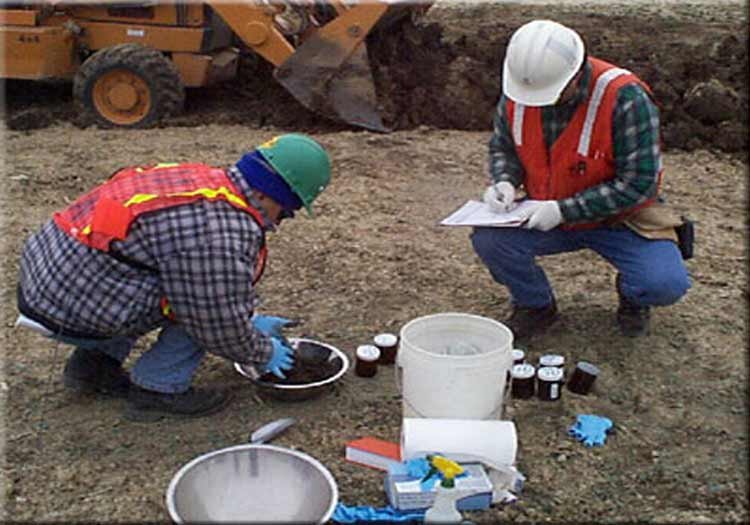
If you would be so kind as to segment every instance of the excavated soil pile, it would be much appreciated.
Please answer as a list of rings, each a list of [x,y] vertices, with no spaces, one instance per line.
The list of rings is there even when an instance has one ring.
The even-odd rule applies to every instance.
[[[726,152],[741,153],[747,151],[748,73],[747,19],[736,5],[740,17],[705,6],[677,6],[668,11],[650,12],[643,6],[608,8],[556,7],[553,14],[547,5],[495,4],[434,6],[416,25],[409,20],[371,35],[367,44],[384,121],[394,129],[411,129],[421,125],[456,130],[489,130],[500,89],[501,63],[507,40],[514,29],[532,18],[553,18],[579,31],[586,39],[591,54],[634,71],[651,85],[662,110],[664,147],[681,149],[716,148]],[[195,126],[211,122],[219,124],[244,124],[255,127],[267,125],[304,131],[337,131],[347,127],[321,118],[303,107],[272,79],[272,66],[253,55],[246,55],[241,62],[238,81],[211,88],[190,90],[185,113],[170,120],[166,126]],[[58,120],[76,121],[68,87],[9,82],[7,93],[8,106],[6,119],[11,129],[34,129],[46,127]]]

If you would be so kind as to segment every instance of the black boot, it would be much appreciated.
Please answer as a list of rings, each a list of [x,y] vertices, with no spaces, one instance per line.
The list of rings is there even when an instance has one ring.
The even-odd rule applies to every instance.
[[[557,321],[559,317],[556,302],[553,297],[552,302],[547,306],[539,308],[514,307],[512,314],[506,322],[506,324],[512,331],[516,340],[522,340],[541,333]]]
[[[183,393],[175,394],[163,393],[149,390],[133,385],[130,390],[128,397],[128,406],[125,413],[125,418],[132,421],[147,422],[157,421],[165,417],[175,417],[194,418],[206,416],[222,410],[229,403],[229,397],[226,393],[205,389],[206,390],[191,388]]]
[[[616,280],[616,284],[619,301],[619,306],[617,312],[617,322],[623,336],[630,337],[638,337],[648,335],[650,330],[650,307],[646,306],[638,306],[628,300],[622,293],[620,287],[620,275],[618,274]]]
[[[99,351],[76,348],[66,363],[63,374],[63,382],[65,387],[80,394],[102,394],[114,397],[126,397],[129,391],[130,383],[128,375],[117,360]]]

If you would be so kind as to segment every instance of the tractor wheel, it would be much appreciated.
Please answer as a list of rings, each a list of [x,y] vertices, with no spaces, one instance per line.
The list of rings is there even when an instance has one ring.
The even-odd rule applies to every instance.
[[[157,50],[136,44],[122,44],[97,51],[82,64],[74,79],[73,91],[75,100],[79,106],[83,125],[96,124],[104,128],[119,127],[144,128],[153,126],[163,119],[180,112],[184,102],[185,94],[178,70],[171,60]]]

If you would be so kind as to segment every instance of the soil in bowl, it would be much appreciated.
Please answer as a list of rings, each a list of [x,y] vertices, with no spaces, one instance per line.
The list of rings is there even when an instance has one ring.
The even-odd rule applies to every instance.
[[[259,379],[270,383],[288,385],[300,385],[309,384],[324,380],[333,376],[340,371],[344,362],[338,357],[329,360],[331,352],[327,347],[304,341],[298,344],[295,353],[295,362],[293,368],[285,372],[286,378],[280,378],[270,373],[265,374]]]

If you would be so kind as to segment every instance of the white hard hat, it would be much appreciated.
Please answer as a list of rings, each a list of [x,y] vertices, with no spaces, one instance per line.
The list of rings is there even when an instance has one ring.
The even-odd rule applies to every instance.
[[[556,22],[548,20],[535,20],[522,26],[513,33],[507,48],[503,69],[503,93],[515,102],[530,106],[542,106],[554,104],[569,82],[578,72],[584,59],[585,53],[583,41],[578,33]]]

